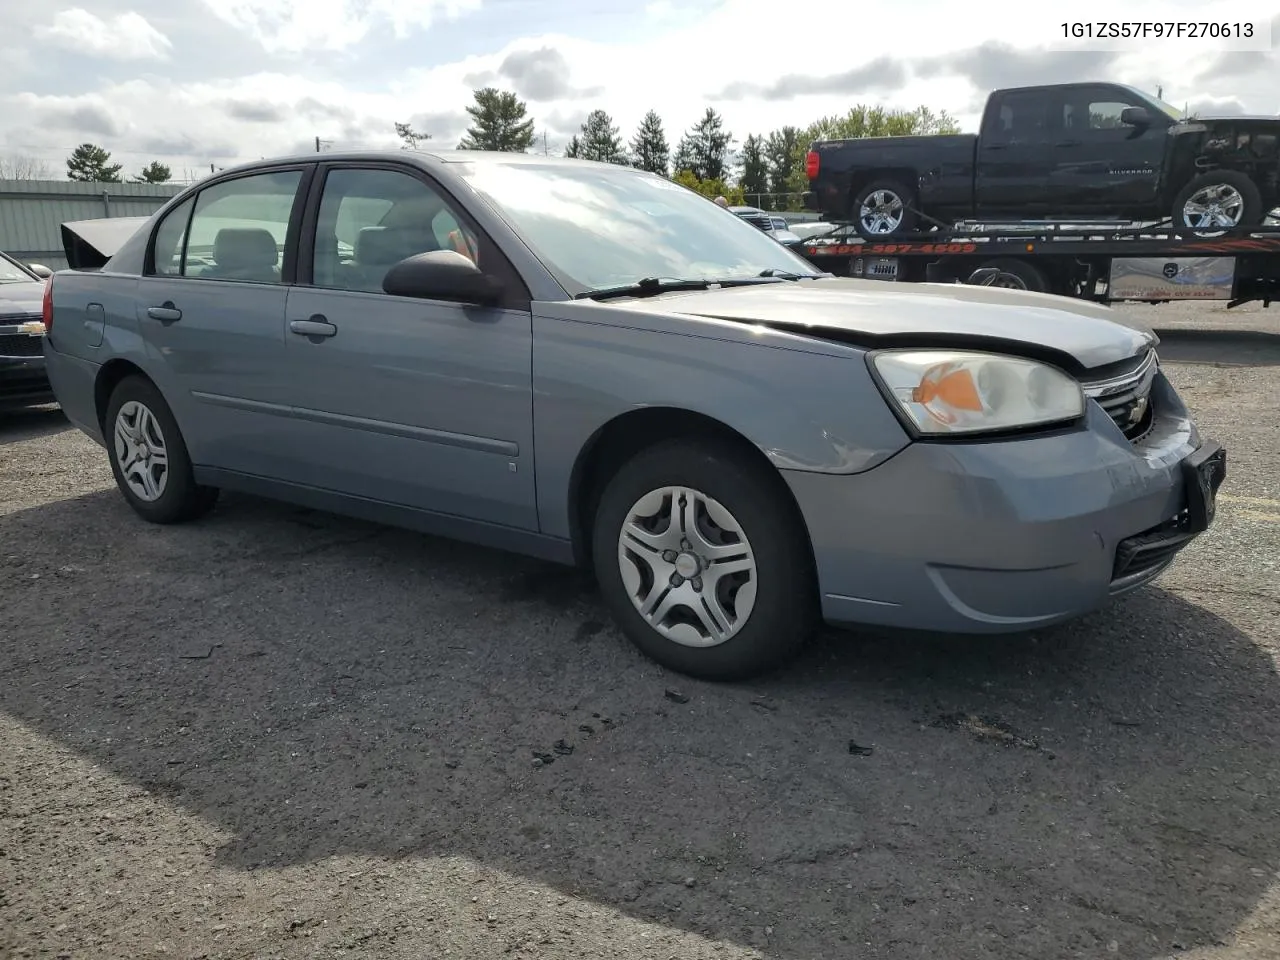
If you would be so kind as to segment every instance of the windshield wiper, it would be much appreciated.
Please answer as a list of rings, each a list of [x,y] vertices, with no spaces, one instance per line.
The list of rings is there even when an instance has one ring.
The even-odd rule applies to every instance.
[[[794,281],[808,278],[812,278],[812,275],[803,275],[788,271],[771,268],[767,268],[759,273],[757,276],[763,278],[777,278],[785,280]]]
[[[700,279],[675,279],[651,277],[642,279],[634,283],[586,291],[575,295],[574,299],[603,299],[621,296],[649,296],[671,291],[682,291],[705,290],[710,287],[711,281]]]
[[[713,287],[731,287],[756,284],[765,279],[775,279],[773,274],[763,274],[752,278],[710,279],[645,278],[634,283],[612,287],[586,291],[575,295],[574,299],[595,299],[599,300],[623,296],[643,297],[669,292],[708,290]]]

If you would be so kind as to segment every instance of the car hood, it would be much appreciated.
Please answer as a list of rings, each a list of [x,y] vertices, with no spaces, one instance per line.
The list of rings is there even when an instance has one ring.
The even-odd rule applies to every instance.
[[[1241,121],[1250,122],[1269,122],[1280,126],[1280,115],[1223,115],[1209,114],[1197,116],[1193,120],[1183,121],[1186,122],[1237,122]]]
[[[797,333],[873,347],[897,344],[951,346],[1012,350],[1031,356],[1048,352],[1078,369],[1090,369],[1129,359],[1160,342],[1148,327],[1124,320],[1108,307],[1046,294],[960,284],[898,284],[885,281],[844,278],[816,279],[725,288],[629,301],[624,305],[634,310],[761,324]]]
[[[33,280],[5,283],[0,283],[0,318],[7,317],[40,315],[43,309],[44,281]]]

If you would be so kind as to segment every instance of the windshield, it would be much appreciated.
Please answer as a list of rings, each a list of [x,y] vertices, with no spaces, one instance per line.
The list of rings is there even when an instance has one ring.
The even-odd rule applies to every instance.
[[[571,295],[630,284],[646,278],[728,280],[756,277],[767,271],[818,277],[820,271],[750,224],[693,191],[657,175],[627,168],[489,161],[466,165],[461,172],[471,186],[494,205]]]
[[[1177,108],[1153,95],[1141,90],[1132,90],[1171,119],[1175,121],[1181,120],[1185,115],[1184,110]]]
[[[37,278],[9,259],[6,255],[0,254],[0,283],[25,282],[31,282]]]

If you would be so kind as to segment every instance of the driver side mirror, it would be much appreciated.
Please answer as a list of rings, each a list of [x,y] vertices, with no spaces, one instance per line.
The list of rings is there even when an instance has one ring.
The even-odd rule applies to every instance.
[[[1127,107],[1122,111],[1120,119],[1122,124],[1135,127],[1149,127],[1152,123],[1152,117],[1149,111],[1143,107]]]
[[[396,263],[387,272],[382,283],[383,291],[393,296],[454,301],[494,307],[501,302],[504,289],[499,281],[481,271],[468,257],[451,250],[441,250],[414,255]]]
[[[28,263],[26,267],[42,279],[47,279],[53,275],[53,271],[45,265],[36,263]]]

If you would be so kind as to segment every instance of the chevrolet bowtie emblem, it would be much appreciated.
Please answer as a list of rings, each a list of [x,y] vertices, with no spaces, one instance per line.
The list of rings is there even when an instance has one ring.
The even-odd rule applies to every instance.
[[[34,336],[39,336],[45,334],[45,328],[42,322],[38,321],[33,321],[24,323],[18,326],[17,330],[19,334],[24,334]]]
[[[1147,398],[1143,397],[1136,402],[1129,413],[1128,420],[1130,424],[1136,424],[1141,420],[1145,413],[1147,408],[1148,402]]]

